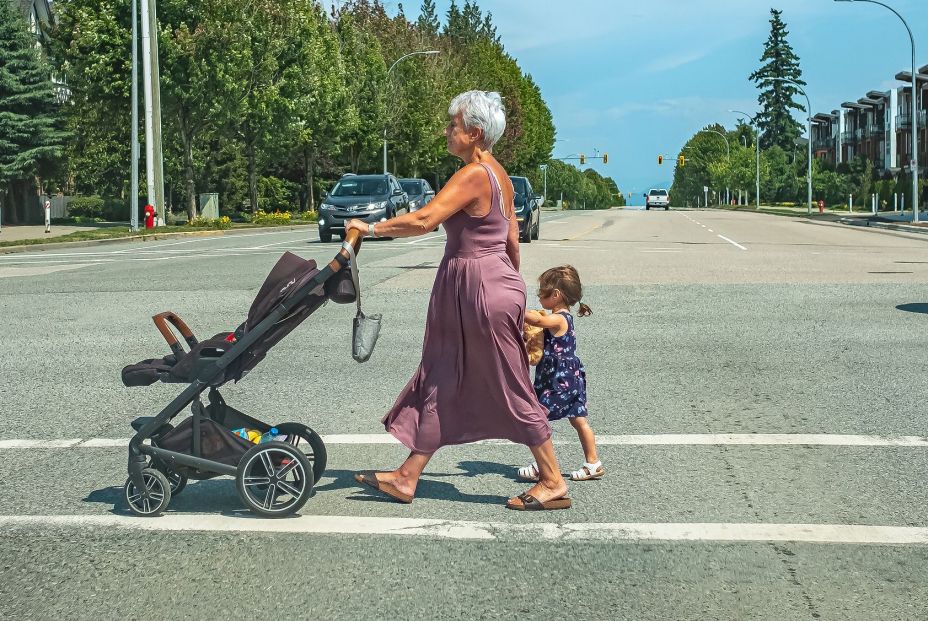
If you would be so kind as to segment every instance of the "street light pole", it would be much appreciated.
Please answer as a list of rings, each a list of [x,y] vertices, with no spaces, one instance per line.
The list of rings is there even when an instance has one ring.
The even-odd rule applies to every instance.
[[[919,222],[918,166],[918,112],[919,114],[917,79],[916,54],[914,38],[911,30],[905,19],[892,7],[876,0],[834,0],[838,2],[866,2],[879,5],[891,11],[901,20],[909,35],[911,46],[911,57],[912,123],[911,129],[913,154],[911,159],[913,203],[913,222]]]
[[[139,171],[138,166],[139,152],[138,129],[138,16],[137,12],[138,0],[132,0],[132,38],[131,105],[131,171],[130,208],[130,230],[134,232],[139,230],[138,215]]]
[[[408,53],[402,56],[393,63],[388,70],[386,76],[386,80],[389,82],[390,75],[392,71],[397,65],[398,63],[407,58],[418,55],[435,55],[441,53],[437,50],[425,50]],[[387,151],[387,128],[385,123],[383,134],[383,173],[388,174]]]
[[[808,146],[807,163],[807,214],[811,215],[812,211],[812,145],[811,122],[811,105],[808,96],[800,84],[794,80],[787,78],[774,78],[767,78],[772,81],[777,81],[786,82],[794,85],[800,93],[802,93],[807,102],[807,142]]]
[[[543,204],[546,204],[547,198],[547,174],[548,164],[543,164],[539,166],[543,170],[544,182],[543,184],[544,188],[544,197]]]
[[[729,112],[740,114],[750,118],[755,135],[755,143],[756,151],[755,155],[756,165],[756,192],[755,196],[756,200],[756,209],[760,209],[760,194],[759,171],[760,150],[759,147],[759,128],[756,127],[755,121],[755,117],[742,111],[733,110],[729,110]]]

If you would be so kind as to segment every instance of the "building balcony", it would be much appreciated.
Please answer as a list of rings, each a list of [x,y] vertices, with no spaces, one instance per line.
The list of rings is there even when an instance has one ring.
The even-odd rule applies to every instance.
[[[815,138],[813,141],[813,148],[815,151],[834,150],[836,147],[836,142],[835,138],[831,137],[824,138]]]
[[[853,144],[858,142],[857,132],[853,131],[846,131],[841,134],[842,143],[847,144]]]

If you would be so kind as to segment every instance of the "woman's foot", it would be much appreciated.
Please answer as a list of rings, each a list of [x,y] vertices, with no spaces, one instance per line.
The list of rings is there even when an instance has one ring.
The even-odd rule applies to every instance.
[[[543,509],[558,509],[570,507],[570,501],[566,496],[568,491],[567,484],[562,478],[556,481],[540,481],[526,492],[516,497],[509,499],[506,506],[511,509],[520,510],[532,509],[536,510]]]
[[[572,481],[577,481],[598,480],[606,473],[601,461],[598,460],[594,463],[585,463],[581,469],[576,471],[571,472],[569,476]]]
[[[358,482],[378,490],[400,502],[408,504],[413,500],[418,479],[411,481],[407,478],[402,476],[396,471],[389,472],[364,472],[355,474],[355,478]]]

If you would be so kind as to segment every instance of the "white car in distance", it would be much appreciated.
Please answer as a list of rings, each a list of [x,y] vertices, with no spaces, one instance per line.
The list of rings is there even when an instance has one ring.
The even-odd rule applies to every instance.
[[[662,208],[665,210],[669,210],[669,196],[666,189],[650,189],[648,193],[645,195],[646,199],[646,210],[650,210],[652,208]]]

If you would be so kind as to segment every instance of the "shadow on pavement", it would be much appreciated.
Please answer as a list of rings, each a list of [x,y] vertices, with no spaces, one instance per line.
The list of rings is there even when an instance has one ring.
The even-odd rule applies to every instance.
[[[917,313],[928,314],[928,303],[910,303],[906,304],[902,304],[895,306],[899,310],[908,312]]]

